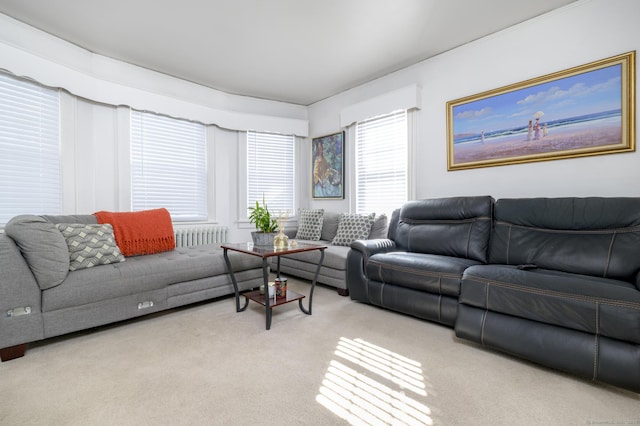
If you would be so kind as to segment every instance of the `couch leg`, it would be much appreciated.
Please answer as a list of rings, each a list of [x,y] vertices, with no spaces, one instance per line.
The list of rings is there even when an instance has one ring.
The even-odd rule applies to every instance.
[[[27,344],[25,343],[9,347],[0,349],[0,358],[2,362],[12,360],[16,358],[22,357],[25,355]]]
[[[341,296],[349,296],[349,292],[348,289],[343,289],[337,288],[337,293]]]

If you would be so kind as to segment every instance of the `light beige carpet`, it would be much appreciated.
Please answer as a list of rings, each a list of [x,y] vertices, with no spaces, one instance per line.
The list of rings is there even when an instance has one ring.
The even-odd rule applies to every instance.
[[[612,387],[596,384],[457,340],[452,329],[349,300],[336,294],[335,289],[317,286],[311,316],[304,315],[294,303],[275,308],[271,330],[266,332],[263,308],[252,302],[245,312],[237,313],[231,297],[54,339],[30,346],[24,358],[0,364],[0,424],[5,425],[252,425],[428,424],[443,425],[558,425],[640,424],[640,395]],[[290,288],[307,293],[308,282],[289,279]]]

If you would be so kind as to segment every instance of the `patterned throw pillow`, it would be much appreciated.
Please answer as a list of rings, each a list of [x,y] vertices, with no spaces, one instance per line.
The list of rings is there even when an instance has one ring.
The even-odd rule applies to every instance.
[[[295,239],[310,240],[315,241],[320,239],[322,230],[324,209],[315,209],[313,210],[299,210],[299,216],[298,229]]]
[[[375,213],[373,213],[366,215],[343,213],[341,216],[336,235],[332,242],[333,245],[348,246],[354,241],[358,239],[367,239],[370,233],[375,217]]]
[[[72,271],[80,269],[89,268],[98,265],[121,262],[125,260],[117,245],[116,246],[112,225],[108,224],[66,224],[63,223],[55,225],[65,238],[69,251],[70,263],[69,270]]]

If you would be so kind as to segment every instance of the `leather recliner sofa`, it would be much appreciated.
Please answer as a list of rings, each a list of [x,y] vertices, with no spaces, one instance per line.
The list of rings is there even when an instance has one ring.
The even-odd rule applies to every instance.
[[[547,366],[601,382],[640,392],[640,198],[541,198],[493,200],[489,197],[456,197],[409,202],[393,215],[387,239],[354,242],[348,255],[347,276],[351,298],[455,327],[455,336]]]

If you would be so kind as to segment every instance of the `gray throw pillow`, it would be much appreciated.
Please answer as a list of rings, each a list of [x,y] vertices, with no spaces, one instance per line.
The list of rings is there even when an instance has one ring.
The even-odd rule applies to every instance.
[[[332,241],[336,234],[340,218],[340,213],[334,212],[325,211],[323,217],[323,222],[321,234],[321,240]]]
[[[298,230],[295,238],[305,240],[320,240],[323,223],[323,217],[324,209],[315,209],[313,210],[299,210]]]
[[[60,284],[67,276],[70,262],[69,253],[65,239],[53,223],[46,221],[43,217],[32,215],[20,215],[11,219],[5,226],[5,233],[16,242],[36,279],[41,290],[46,290]]]
[[[73,271],[80,269],[89,268],[94,266],[120,262],[125,260],[115,241],[113,228],[111,224],[68,224],[62,223],[56,225],[57,228],[65,238],[69,251],[69,255],[70,261],[69,270]]]
[[[383,239],[387,238],[388,224],[388,216],[384,213],[376,217],[371,229],[368,239]]]
[[[339,223],[337,233],[332,242],[333,245],[349,246],[354,241],[360,239],[367,239],[370,233],[375,217],[375,212],[368,215],[353,214],[343,213]]]

